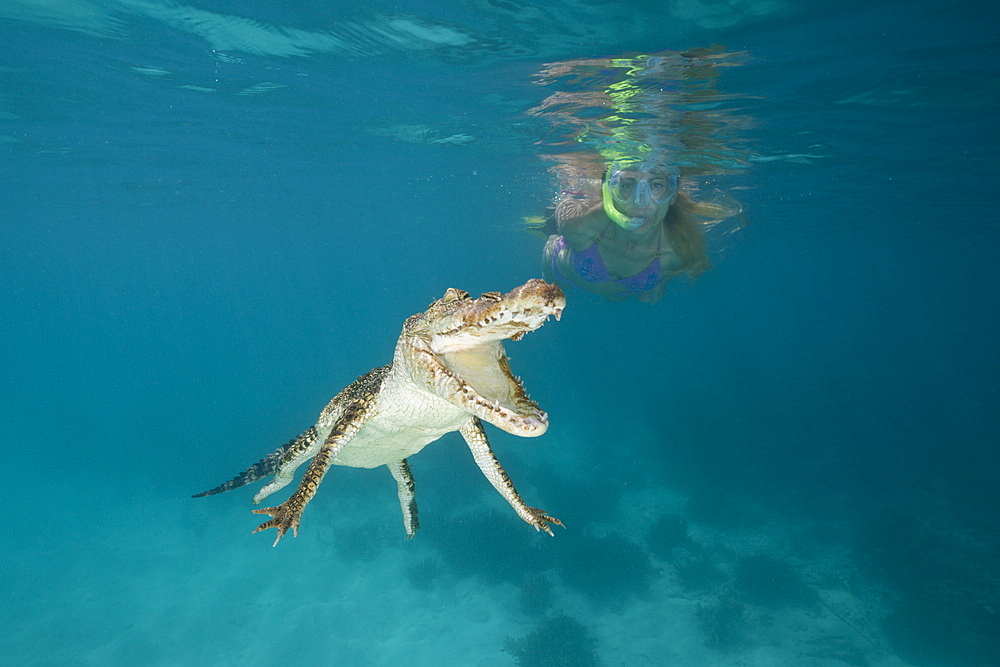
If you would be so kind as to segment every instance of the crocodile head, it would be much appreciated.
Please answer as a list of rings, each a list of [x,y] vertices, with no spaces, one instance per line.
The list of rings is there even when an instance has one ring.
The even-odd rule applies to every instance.
[[[410,317],[406,322],[396,348],[393,365],[394,370],[405,373],[416,384],[453,404],[502,429],[519,436],[539,436],[547,429],[548,417],[527,394],[520,379],[512,374],[503,344],[506,339],[517,341],[527,332],[537,329],[551,316],[560,319],[566,298],[559,287],[538,279],[533,279],[507,293],[488,292],[473,300],[466,291],[450,288],[424,312]]]

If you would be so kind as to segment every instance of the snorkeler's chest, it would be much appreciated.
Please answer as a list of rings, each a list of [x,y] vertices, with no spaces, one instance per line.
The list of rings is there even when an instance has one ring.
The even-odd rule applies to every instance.
[[[603,243],[598,246],[600,254],[608,274],[613,278],[618,279],[633,276],[647,269],[654,261],[658,261],[667,274],[672,269],[680,266],[680,259],[670,246],[640,246],[624,247],[607,243]]]

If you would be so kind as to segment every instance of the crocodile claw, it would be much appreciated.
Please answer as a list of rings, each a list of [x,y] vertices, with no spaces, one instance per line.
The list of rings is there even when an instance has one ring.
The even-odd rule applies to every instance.
[[[293,532],[293,537],[297,536],[297,532],[301,518],[301,511],[292,510],[286,507],[287,502],[275,507],[271,507],[251,510],[254,513],[271,515],[273,518],[259,525],[252,533],[263,531],[273,527],[277,529],[277,535],[272,547],[276,546],[284,536],[290,527]]]
[[[565,527],[561,521],[544,513],[542,509],[527,507],[531,517],[528,522],[536,528],[536,531],[543,531],[547,533],[551,536],[555,536],[549,524]]]

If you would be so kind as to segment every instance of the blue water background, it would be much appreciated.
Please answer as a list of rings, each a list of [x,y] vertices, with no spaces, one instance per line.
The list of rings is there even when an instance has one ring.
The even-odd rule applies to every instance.
[[[687,499],[690,526],[720,534],[788,527],[787,551],[808,562],[813,551],[844,554],[862,580],[906,600],[892,569],[952,587],[957,630],[933,616],[897,618],[889,604],[870,620],[869,664],[1000,664],[995,514],[998,500],[998,170],[1000,87],[995,11],[989,3],[916,3],[674,4],[384,3],[340,11],[324,3],[199,3],[198,9],[294,30],[357,35],[351,47],[285,55],[206,35],[197,19],[164,18],[192,6],[146,3],[5,4],[0,13],[0,285],[0,415],[6,526],[0,537],[0,651],[8,664],[378,664],[366,647],[412,631],[415,665],[451,658],[445,627],[407,628],[408,599],[390,622],[336,606],[344,591],[384,577],[386,597],[406,580],[407,551],[449,566],[432,548],[450,522],[487,539],[510,510],[482,479],[458,436],[450,436],[413,458],[424,529],[405,543],[391,480],[386,472],[335,468],[307,512],[300,535],[271,550],[269,535],[247,535],[256,524],[247,489],[205,500],[187,497],[223,481],[308,426],[333,394],[364,371],[388,362],[402,322],[453,285],[472,292],[506,290],[539,274],[541,241],[520,230],[520,218],[541,211],[556,189],[535,144],[544,128],[523,113],[546,95],[531,79],[545,61],[722,44],[746,59],[723,74],[719,87],[741,99],[754,159],[746,171],[717,178],[747,211],[741,230],[712,240],[714,268],[694,286],[672,285],[661,304],[613,303],[571,290],[564,318],[507,347],[515,370],[552,419],[549,433],[533,441],[489,431],[498,456],[528,501],[563,519],[557,568],[585,568],[573,541],[610,532],[644,544],[629,516],[658,516],[659,507],[624,508],[635,489],[668,490]],[[368,28],[389,15],[473,37],[468,43],[407,45]],[[469,664],[513,664],[511,647],[492,640],[465,654]],[[522,638],[543,621],[513,609],[493,622]],[[878,522],[918,526],[889,545],[864,542]],[[615,613],[597,606],[567,612],[592,629],[615,623]],[[352,558],[338,542],[342,535],[378,535]],[[471,572],[466,595],[491,597],[495,582]],[[699,654],[680,651],[647,664],[701,664]],[[973,555],[982,578],[947,566]],[[931,564],[919,555],[929,542],[947,552]],[[481,521],[462,513],[474,505],[496,510]],[[947,652],[961,641],[974,641],[976,654]],[[403,557],[381,568],[383,550]],[[850,664],[829,655],[810,664]]]

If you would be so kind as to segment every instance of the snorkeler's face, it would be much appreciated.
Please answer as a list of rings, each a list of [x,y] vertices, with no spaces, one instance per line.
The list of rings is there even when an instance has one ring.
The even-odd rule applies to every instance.
[[[634,170],[615,170],[610,174],[608,182],[609,189],[615,201],[617,208],[627,214],[637,214],[642,211],[650,213],[665,204],[669,206],[675,197],[678,189],[678,178],[676,174]]]

